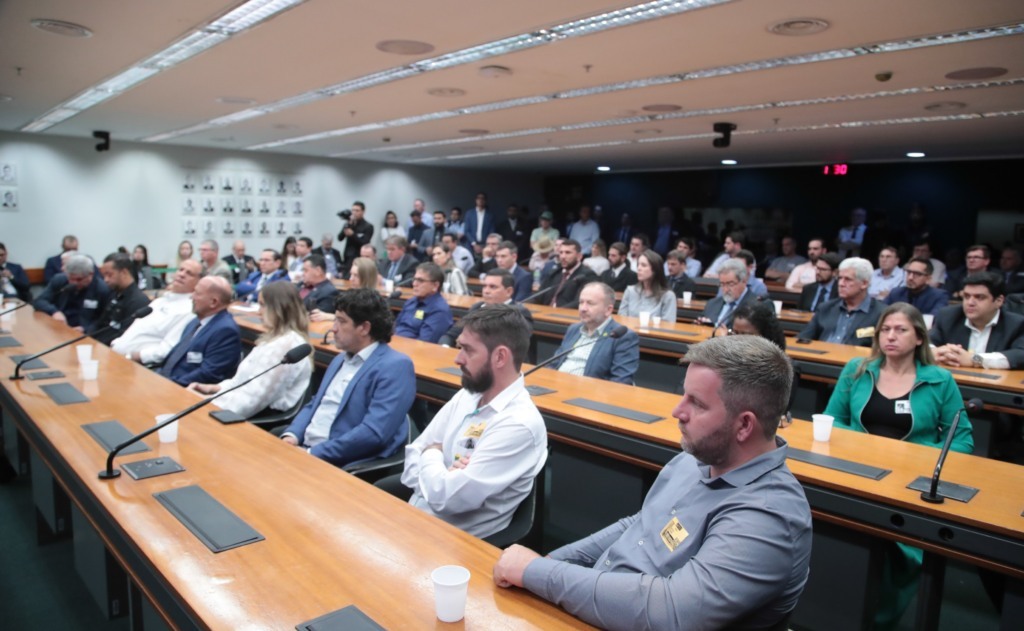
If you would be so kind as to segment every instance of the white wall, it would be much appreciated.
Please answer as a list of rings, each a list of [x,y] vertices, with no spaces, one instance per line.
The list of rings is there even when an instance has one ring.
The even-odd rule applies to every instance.
[[[186,173],[266,173],[302,181],[304,209],[303,231],[317,243],[323,232],[337,233],[341,225],[336,213],[358,199],[367,204],[367,219],[379,228],[386,210],[393,209],[405,223],[414,198],[423,197],[429,210],[472,207],[476,191],[487,191],[491,208],[502,213],[508,203],[528,204],[534,210],[542,204],[543,180],[539,175],[433,167],[393,165],[346,160],[123,142],[114,138],[110,152],[97,153],[94,140],[5,132],[0,132],[0,162],[16,165],[18,210],[0,212],[0,241],[6,244],[10,259],[29,267],[42,267],[46,258],[59,252],[62,235],[76,234],[82,251],[100,260],[122,244],[130,249],[140,242],[148,247],[152,263],[170,262],[182,238],[182,184]],[[280,248],[284,238],[246,238],[248,252],[252,254],[264,247]],[[218,238],[223,256],[229,250],[232,238]],[[201,237],[191,239],[196,246]]]

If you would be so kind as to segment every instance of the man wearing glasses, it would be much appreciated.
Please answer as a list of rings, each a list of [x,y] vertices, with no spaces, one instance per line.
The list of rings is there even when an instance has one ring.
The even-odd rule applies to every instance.
[[[870,346],[874,337],[875,326],[882,311],[881,303],[868,295],[868,288],[874,267],[866,259],[855,257],[846,259],[839,265],[838,282],[838,300],[832,300],[818,308],[810,322],[801,331],[797,337],[806,340],[818,340],[838,344]]]
[[[449,306],[439,292],[444,279],[444,273],[438,265],[429,262],[418,265],[415,270],[412,288],[413,296],[405,304],[395,321],[395,335],[435,343],[452,327],[453,320]]]
[[[828,301],[837,297],[835,272],[841,261],[836,253],[824,253],[814,263],[816,282],[804,285],[797,306],[799,310],[814,312],[822,305]]]
[[[746,304],[756,302],[756,296],[748,287],[747,281],[749,272],[747,266],[743,260],[731,258],[722,263],[718,272],[720,295],[708,301],[698,322],[711,325],[716,328],[720,326],[730,327],[737,308]]]
[[[964,266],[950,272],[943,287],[954,299],[960,299],[965,277],[984,272],[988,270],[991,260],[990,249],[984,245],[973,245],[967,249]]]
[[[915,257],[905,266],[905,286],[894,289],[886,299],[886,304],[893,304],[897,302],[906,302],[917,308],[923,314],[937,315],[940,310],[949,303],[949,294],[944,290],[935,288],[930,285],[933,270],[931,262],[928,258]]]

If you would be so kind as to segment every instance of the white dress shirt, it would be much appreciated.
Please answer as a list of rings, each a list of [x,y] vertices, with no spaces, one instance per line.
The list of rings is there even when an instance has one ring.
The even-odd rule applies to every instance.
[[[298,402],[308,387],[312,371],[312,363],[308,358],[294,364],[282,365],[247,385],[217,399],[216,403],[219,407],[233,411],[242,416],[248,418],[268,407],[281,411],[288,410]],[[277,364],[289,350],[309,341],[297,332],[291,331],[265,343],[258,344],[240,364],[234,377],[220,382],[221,390],[225,390]]]
[[[1000,313],[998,310],[992,320],[981,330],[977,329],[969,320],[965,318],[965,325],[971,332],[969,338],[969,352],[978,354],[982,360],[982,366],[987,369],[1009,369],[1009,362],[1005,355],[999,352],[986,352],[988,343],[992,329],[999,323]]]
[[[805,285],[816,282],[816,270],[815,263],[808,261],[795,267],[791,272],[785,284],[787,289],[798,289]]]
[[[111,342],[111,348],[117,353],[127,355],[138,351],[144,364],[161,363],[177,343],[185,327],[193,317],[191,294],[168,292],[148,303],[153,310],[150,315],[135,320],[123,334]]]

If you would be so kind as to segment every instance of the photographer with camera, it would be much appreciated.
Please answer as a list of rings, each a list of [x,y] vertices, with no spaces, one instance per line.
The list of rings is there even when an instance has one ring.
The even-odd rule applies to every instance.
[[[362,201],[354,201],[350,210],[343,210],[338,213],[339,217],[346,222],[338,236],[339,241],[344,240],[345,244],[343,249],[344,259],[342,274],[344,278],[348,278],[348,272],[353,261],[360,256],[360,250],[362,246],[370,243],[373,236],[374,226],[364,219],[365,205]]]

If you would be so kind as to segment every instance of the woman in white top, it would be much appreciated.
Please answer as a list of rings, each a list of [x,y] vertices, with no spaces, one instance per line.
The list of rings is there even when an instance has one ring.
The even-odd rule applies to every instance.
[[[380,239],[382,246],[390,236],[398,236],[407,237],[406,229],[400,225],[398,221],[397,216],[393,211],[388,210],[385,215],[384,222],[380,232]]]
[[[637,268],[637,283],[626,288],[619,309],[619,315],[636,317],[642,312],[649,312],[652,317],[659,317],[668,322],[675,322],[677,314],[677,297],[670,289],[665,275],[662,257],[653,250],[647,249],[638,257]]]
[[[583,260],[583,264],[592,270],[595,274],[599,276],[610,268],[610,263],[607,257],[607,248],[604,240],[598,239],[593,244],[591,248],[591,256]]]
[[[437,244],[432,249],[432,260],[436,264],[444,271],[445,277],[443,288],[444,293],[449,293],[457,295],[471,295],[464,272],[454,264],[449,247],[444,244]]]
[[[258,338],[256,347],[240,364],[234,377],[215,384],[191,383],[188,388],[201,394],[212,395],[241,382],[278,363],[290,349],[308,342],[308,318],[297,288],[290,282],[277,282],[268,284],[258,293],[266,332]],[[312,373],[312,357],[290,365],[281,365],[253,382],[217,399],[216,405],[248,418],[269,407],[276,410],[288,410],[297,403],[307,390]]]

